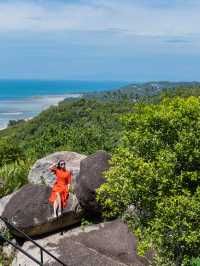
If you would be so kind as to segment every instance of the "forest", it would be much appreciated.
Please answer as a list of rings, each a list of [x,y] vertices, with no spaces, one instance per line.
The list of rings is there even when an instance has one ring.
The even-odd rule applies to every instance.
[[[82,153],[87,155],[99,150],[106,150],[112,155],[111,167],[105,174],[106,182],[97,190],[97,198],[102,207],[103,213],[103,219],[111,219],[119,217],[126,221],[131,229],[139,238],[138,253],[142,255],[151,247],[155,252],[155,265],[166,266],[196,266],[200,264],[200,204],[200,87],[197,83],[189,87],[184,84],[171,88],[165,87],[161,90],[157,88],[154,93],[145,93],[146,87],[142,93],[135,93],[133,87],[100,94],[98,96],[88,95],[76,100],[65,100],[57,106],[52,106],[30,121],[20,121],[16,123],[11,122],[7,129],[0,131],[0,175],[4,184],[0,188],[0,197],[4,196],[19,188],[27,182],[27,175],[30,168],[35,161],[52,152],[66,150]],[[127,211],[133,207],[135,211]]]

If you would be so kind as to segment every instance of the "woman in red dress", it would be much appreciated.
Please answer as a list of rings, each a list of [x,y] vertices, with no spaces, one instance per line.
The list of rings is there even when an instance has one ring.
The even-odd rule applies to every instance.
[[[54,212],[54,217],[57,217],[57,209],[58,211],[58,215],[59,217],[62,213],[63,208],[66,207],[68,198],[69,196],[69,191],[70,185],[72,178],[71,172],[67,170],[66,171],[65,162],[62,160],[57,163],[58,164],[54,164],[48,169],[56,175],[56,180],[53,186],[51,194],[49,198],[49,203],[53,204]]]

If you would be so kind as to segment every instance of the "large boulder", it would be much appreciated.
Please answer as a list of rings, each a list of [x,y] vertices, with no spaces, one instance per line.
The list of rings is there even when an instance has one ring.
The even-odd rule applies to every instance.
[[[6,207],[6,206],[11,199],[17,192],[17,191],[14,192],[8,195],[1,198],[0,199],[0,217],[4,211]]]
[[[64,232],[63,237],[59,234],[55,234],[36,241],[58,258],[63,261],[66,265],[71,266],[124,266],[128,265],[131,266],[148,266],[150,257],[142,257],[138,256],[136,251],[137,239],[129,230],[127,226],[120,220],[116,220],[114,221],[85,227],[84,232],[80,227]],[[17,254],[11,266],[26,265],[32,265],[31,260],[18,251]],[[40,258],[40,250],[29,241],[24,243],[23,248],[37,258]],[[57,262],[45,254],[44,257],[44,265],[58,266]]]
[[[80,169],[80,162],[87,157],[84,155],[73,152],[64,151],[62,152],[58,152],[48,155],[48,156],[38,160],[36,162],[29,173],[28,178],[29,182],[35,184],[43,184],[47,185],[52,186],[55,180],[55,178],[54,174],[49,171],[48,169],[51,164],[58,161],[59,160],[64,160],[66,163],[66,168],[72,171],[73,173],[73,181],[74,185],[76,183],[76,179],[79,173]]]
[[[103,176],[103,172],[107,170],[109,168],[109,164],[110,156],[107,152],[103,151],[99,151],[94,154],[89,156],[83,160],[81,161],[80,168],[80,173],[77,179],[77,182],[75,188],[75,192],[79,201],[80,204],[83,209],[91,213],[99,213],[100,208],[99,207],[98,203],[96,201],[96,189],[100,187],[100,185],[104,183],[105,181],[104,177]]]
[[[0,216],[2,216],[2,214],[4,211],[6,207],[6,206],[11,199],[17,192],[14,192],[4,197],[0,198]],[[0,222],[0,232],[2,232],[6,231],[7,228],[5,224],[1,219]]]
[[[9,201],[6,206],[2,214],[3,217],[6,218],[18,228],[23,231],[30,236],[35,236],[61,229],[67,226],[73,225],[81,221],[82,211],[74,194],[70,193],[67,206],[64,210],[62,216],[58,218],[52,218],[53,211],[53,207],[47,202],[51,192],[51,188],[45,185],[41,185],[27,184],[20,189]],[[12,231],[17,236],[21,236],[19,233]]]

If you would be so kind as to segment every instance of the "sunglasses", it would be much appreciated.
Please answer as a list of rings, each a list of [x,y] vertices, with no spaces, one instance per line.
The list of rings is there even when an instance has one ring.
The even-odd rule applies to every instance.
[[[61,163],[60,166],[65,166],[65,163]]]

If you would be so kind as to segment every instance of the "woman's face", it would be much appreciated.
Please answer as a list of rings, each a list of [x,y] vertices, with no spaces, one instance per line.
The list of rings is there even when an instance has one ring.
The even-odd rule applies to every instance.
[[[62,162],[61,161],[60,166],[62,169],[65,169],[65,164],[66,163]]]

